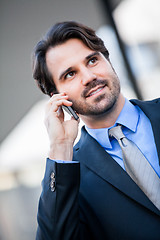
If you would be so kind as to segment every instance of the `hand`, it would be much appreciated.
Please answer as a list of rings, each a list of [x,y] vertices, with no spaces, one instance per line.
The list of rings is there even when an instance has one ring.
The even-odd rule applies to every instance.
[[[46,106],[45,115],[45,124],[48,132],[50,143],[50,145],[49,158],[53,159],[68,160],[72,160],[73,152],[73,145],[78,133],[78,121],[77,121],[73,118],[69,119],[71,120],[64,121],[64,114],[62,109],[62,105],[69,106],[73,105],[71,104],[73,103],[68,100],[68,96],[64,93],[60,93],[62,94],[55,94],[51,97]]]

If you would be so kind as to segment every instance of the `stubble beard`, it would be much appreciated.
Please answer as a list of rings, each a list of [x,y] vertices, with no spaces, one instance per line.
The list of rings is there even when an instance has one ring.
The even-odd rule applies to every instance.
[[[83,92],[82,95],[81,100],[72,100],[74,110],[78,113],[85,116],[98,116],[103,115],[108,113],[112,110],[116,103],[120,93],[120,85],[119,80],[117,76],[113,77],[111,86],[108,93],[107,92],[98,96],[94,99],[93,103],[91,104],[87,102],[87,98],[85,96],[88,91],[88,90],[85,90],[84,94]],[[91,84],[92,86],[88,88],[90,90],[91,88],[100,84],[102,84],[102,81],[108,88],[108,81],[106,80],[97,80],[95,84]]]

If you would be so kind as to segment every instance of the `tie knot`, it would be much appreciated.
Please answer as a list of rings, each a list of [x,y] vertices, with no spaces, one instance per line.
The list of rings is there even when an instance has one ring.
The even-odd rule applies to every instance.
[[[125,137],[125,136],[122,131],[122,129],[120,125],[114,127],[110,129],[109,130],[109,136],[111,136],[112,138],[112,136],[118,140],[119,140]]]

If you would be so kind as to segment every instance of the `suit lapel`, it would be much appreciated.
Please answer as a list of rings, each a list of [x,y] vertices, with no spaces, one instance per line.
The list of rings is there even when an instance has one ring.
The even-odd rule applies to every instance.
[[[145,102],[137,100],[131,100],[131,101],[134,105],[138,105],[146,115],[149,119],[151,123],[154,136],[156,146],[159,160],[159,166],[160,164],[160,99],[154,99],[156,100]]]
[[[114,187],[118,189],[129,197],[133,199],[147,208],[148,208],[159,215],[160,215],[160,211],[155,207],[145,195],[128,175],[112,158],[99,144],[99,143],[88,134],[84,128],[82,128],[82,133],[81,138],[78,144],[75,146],[74,151],[74,159],[77,160],[88,167],[88,168],[94,172],[106,181],[113,185]]]

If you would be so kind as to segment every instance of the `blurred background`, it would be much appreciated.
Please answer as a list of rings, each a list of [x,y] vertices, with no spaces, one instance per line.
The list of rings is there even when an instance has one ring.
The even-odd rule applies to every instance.
[[[35,239],[36,229],[37,225],[36,218],[39,197],[41,190],[41,182],[43,177],[45,166],[45,162],[48,152],[48,137],[43,123],[44,113],[44,107],[48,97],[43,95],[37,87],[32,77],[31,64],[31,59],[33,48],[37,42],[53,24],[60,21],[73,20],[83,23],[95,29],[97,33],[104,41],[110,52],[111,61],[120,79],[124,95],[129,98],[138,98],[144,100],[160,97],[160,30],[160,0],[0,0],[0,93],[0,186],[0,240],[28,240]]]

